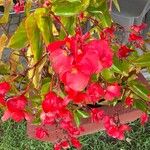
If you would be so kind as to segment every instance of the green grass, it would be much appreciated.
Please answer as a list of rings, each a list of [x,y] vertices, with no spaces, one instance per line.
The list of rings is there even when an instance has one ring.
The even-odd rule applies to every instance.
[[[101,132],[94,134],[81,137],[80,139],[83,144],[83,146],[82,150],[150,150],[150,123],[146,124],[145,128],[141,127],[139,123],[139,121],[134,121],[136,122],[131,123],[133,130],[125,136],[128,138],[124,141],[119,141],[109,137],[103,132]],[[26,135],[26,126],[25,122],[19,123],[21,124],[14,123],[13,121],[9,121],[2,124],[0,126],[0,150],[52,150],[52,146],[50,143],[37,141],[35,140],[28,139]]]

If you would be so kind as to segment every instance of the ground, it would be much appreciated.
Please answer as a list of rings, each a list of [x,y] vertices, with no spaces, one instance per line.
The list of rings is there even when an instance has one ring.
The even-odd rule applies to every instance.
[[[83,147],[82,150],[150,150],[150,123],[147,123],[143,128],[140,124],[138,120],[130,124],[131,125],[133,130],[129,133],[126,136],[126,140],[124,141],[119,141],[109,137],[103,132],[101,132],[91,135],[81,137],[81,142],[83,143]],[[28,139],[26,135],[26,126],[25,122],[20,123],[18,124],[13,122],[13,121],[9,121],[2,124],[0,126],[0,150],[52,150],[52,145],[49,143]],[[69,149],[73,150],[73,148]]]

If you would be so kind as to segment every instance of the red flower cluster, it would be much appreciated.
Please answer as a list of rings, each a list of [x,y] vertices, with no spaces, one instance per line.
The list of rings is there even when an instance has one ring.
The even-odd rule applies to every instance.
[[[13,97],[7,100],[6,105],[7,108],[3,116],[2,117],[2,121],[5,121],[9,119],[10,118],[12,118],[14,121],[19,122],[23,120],[24,119],[28,120],[29,119],[29,115],[28,114],[25,110],[25,108],[27,104],[27,100],[25,96],[24,95],[20,95],[22,96]]]
[[[41,139],[48,135],[48,134],[47,130],[44,129],[40,127],[37,127],[35,132],[37,132],[35,134],[37,138]]]
[[[119,98],[121,95],[121,86],[120,86],[116,83],[108,86],[107,85],[106,91],[104,97],[104,99],[111,101],[115,99],[113,98]]]
[[[92,40],[88,42],[87,41],[88,36],[89,38],[89,34],[84,35],[76,34],[76,36],[74,37],[69,37],[62,41],[57,41],[48,45],[48,50],[50,54],[50,60],[52,64],[52,66],[55,72],[59,75],[60,79],[65,85],[66,86],[74,90],[75,91],[82,91],[87,85],[89,81],[92,74],[100,72],[102,69],[110,67],[112,64],[112,60],[113,54],[111,50],[107,41],[105,40]]]
[[[45,95],[45,98],[42,104],[43,111],[41,115],[41,118],[44,124],[51,124],[55,123],[62,129],[66,132],[68,136],[68,140],[66,141],[61,141],[61,142],[56,144],[54,148],[56,150],[58,150],[62,148],[65,149],[70,147],[70,143],[69,145],[70,141],[74,147],[78,147],[81,146],[80,142],[73,136],[75,136],[80,134],[81,128],[76,128],[73,122],[72,114],[70,112],[66,107],[68,103],[66,103],[66,99],[62,99],[59,97],[53,92],[49,92],[49,93]],[[38,128],[36,132],[36,136],[39,138],[44,138],[47,133],[46,131],[40,128],[40,129]]]
[[[105,116],[104,119],[104,124],[106,131],[108,135],[114,138],[116,138],[120,140],[123,140],[124,138],[124,136],[125,132],[130,130],[130,127],[128,125],[120,124],[119,125],[114,122],[114,119],[108,116]]]
[[[6,105],[5,98],[6,93],[10,90],[11,87],[9,83],[7,82],[3,82],[1,83],[0,84],[0,104],[4,106]]]
[[[13,10],[16,11],[14,12],[18,14],[19,13],[22,11],[24,11],[24,9],[25,5],[24,7],[25,3],[24,0],[19,0],[19,2],[18,2],[14,5]]]
[[[71,121],[72,119],[72,117],[70,111],[66,108],[66,104],[67,105],[65,101],[59,97],[53,92],[49,92],[49,93],[45,95],[45,98],[43,102],[42,103],[43,113],[42,111],[41,117],[42,121],[46,124],[53,124],[54,122],[59,120],[60,122],[60,119],[64,121]]]
[[[91,121],[94,122],[98,122],[102,120],[103,120],[104,116],[105,115],[103,110],[93,109],[91,111]]]
[[[66,140],[61,142],[54,145],[54,150],[61,150],[63,147],[63,149],[67,149],[70,148],[70,144],[77,149],[81,148],[82,145],[81,144],[77,138],[73,137],[72,137],[70,141],[70,142]]]
[[[131,50],[131,49],[124,45],[120,47],[117,54],[119,58],[125,58],[130,54],[128,53],[133,52],[133,50]]]
[[[112,84],[107,86],[105,90],[100,84],[96,83],[91,83],[91,84],[87,86],[86,91],[82,92],[77,92],[68,88],[66,88],[67,93],[68,95],[68,97],[71,101],[72,99],[74,103],[86,104],[89,103],[95,103],[99,101],[104,98],[104,99],[108,101],[112,101],[116,98],[119,98],[121,95],[121,86],[120,86],[116,83]]]
[[[140,118],[140,122],[142,126],[143,125],[148,122],[149,115],[147,113],[143,113]]]
[[[137,47],[141,47],[144,43],[143,37],[140,35],[140,32],[147,27],[147,25],[143,23],[140,25],[133,25],[131,28],[132,31],[129,36],[129,42],[135,42],[133,44]]]
[[[129,97],[128,96],[125,100],[125,104],[129,107],[132,106],[134,101],[133,98]]]
[[[107,115],[106,116],[103,110],[93,109],[91,111],[91,116],[92,122],[97,122],[102,121],[104,124],[105,129],[108,135],[114,138],[116,138],[120,140],[123,140],[124,138],[124,136],[125,132],[130,130],[130,127],[127,125],[116,123],[115,122],[113,118]]]
[[[107,134],[112,137],[120,140],[124,140],[124,136],[125,132],[130,131],[130,127],[127,125],[122,124],[120,125],[115,124],[113,120],[112,119],[108,117],[109,118],[104,118],[104,123]]]
[[[76,135],[80,134],[80,130],[78,128],[74,127],[73,123],[72,122],[72,116],[70,112],[66,107],[66,102],[65,104],[64,100],[59,97],[57,97],[57,95],[53,92],[49,92],[45,97],[45,98],[42,104],[43,112],[41,115],[41,118],[44,124],[54,124],[52,123],[57,122],[60,126],[60,127],[68,132],[68,134],[72,135]]]
[[[5,108],[6,106],[5,110],[6,109],[1,119],[3,120],[1,121],[5,121],[9,119],[10,118],[11,118],[15,121],[17,122],[21,121],[25,118],[27,120],[29,119],[29,115],[28,114],[25,110],[25,108],[27,104],[27,100],[25,96],[24,95],[13,97],[6,100],[8,101],[5,101],[5,97],[7,93],[7,91],[8,93],[11,87],[9,83],[7,82],[3,82],[1,83],[0,84],[0,102]]]

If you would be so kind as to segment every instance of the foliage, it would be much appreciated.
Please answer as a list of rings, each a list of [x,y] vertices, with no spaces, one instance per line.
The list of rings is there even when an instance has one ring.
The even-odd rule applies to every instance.
[[[15,13],[25,13],[25,16],[14,33],[10,36],[6,31],[0,38],[0,55],[1,59],[0,66],[0,77],[1,81],[0,86],[0,100],[1,108],[4,112],[1,118],[3,122],[11,119],[17,122],[24,120],[37,124],[44,124],[55,125],[63,130],[67,137],[66,139],[60,138],[53,148],[56,150],[69,148],[70,144],[76,148],[80,148],[81,144],[76,137],[81,131],[81,123],[82,119],[90,118],[92,122],[96,122],[103,121],[107,134],[112,137],[121,140],[125,139],[124,134],[132,129],[128,125],[120,123],[119,118],[116,120],[116,116],[106,115],[104,110],[90,107],[91,106],[111,105],[112,107],[120,102],[124,103],[125,107],[130,107],[137,108],[143,111],[141,118],[141,125],[148,121],[149,105],[150,96],[148,86],[139,81],[139,74],[142,69],[149,69],[150,63],[150,54],[146,50],[145,44],[148,39],[145,41],[141,35],[142,30],[146,28],[146,24],[134,25],[130,28],[128,42],[125,44],[120,43],[116,33],[118,28],[116,24],[112,22],[110,14],[112,1],[119,11],[120,9],[117,0],[110,1],[104,0],[99,1],[97,0],[43,0],[36,1],[26,0],[21,0],[15,4],[10,0],[3,3],[4,9],[4,13],[0,20],[1,28],[9,21],[9,13],[12,7]],[[49,134],[44,128],[36,128],[36,137],[43,138]],[[5,47],[10,49],[10,56],[4,64],[3,55]],[[139,48],[144,52],[140,56],[135,49]],[[31,11],[33,4],[37,6],[35,10]]]

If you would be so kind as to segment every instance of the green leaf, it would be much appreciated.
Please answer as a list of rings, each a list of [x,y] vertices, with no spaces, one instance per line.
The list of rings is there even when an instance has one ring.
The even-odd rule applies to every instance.
[[[61,17],[61,22],[62,20],[64,27],[65,25],[65,28],[69,34],[69,35],[73,35],[75,31],[74,28],[75,30],[75,20],[74,22],[75,18],[71,16],[72,17],[68,17],[64,16],[66,17]],[[60,34],[60,39],[64,39],[66,35],[66,34],[63,29],[61,29]]]
[[[114,76],[114,72],[110,69],[106,69],[102,71],[101,74],[104,79],[109,82],[115,82],[113,81],[117,80]]]
[[[143,55],[139,56],[139,58],[137,58],[131,62],[133,62],[133,64],[134,64],[141,67],[150,67],[150,53],[146,53]]]
[[[116,73],[118,73],[125,76],[128,76],[129,71],[131,66],[130,65],[126,60],[120,60],[116,57],[114,57],[113,62],[113,66],[112,64],[111,70],[115,72]]]
[[[50,88],[50,81],[42,85],[41,90],[41,94],[44,95],[47,93],[48,93],[48,92]]]
[[[88,118],[89,117],[88,113],[82,110],[78,110],[76,111],[78,115],[79,116],[83,118]]]
[[[146,102],[140,99],[134,99],[134,105],[136,108],[141,110],[142,111],[146,112],[148,108],[147,109],[147,105]]]
[[[86,10],[86,9],[89,5],[90,0],[82,0],[82,2],[76,1],[77,2],[72,2],[62,1],[58,2],[58,1],[54,3],[52,9],[55,14],[59,16],[71,16],[79,14],[81,12]]]
[[[103,12],[102,16],[101,14],[100,20],[101,22],[99,23],[101,23],[103,27],[110,27],[112,22],[111,17],[109,11],[104,11],[106,12]]]
[[[97,13],[94,15],[98,18],[99,18],[100,23],[102,27],[110,27],[112,22],[110,12],[109,14],[108,4],[107,6],[107,1],[105,0],[101,0],[101,2],[99,2],[97,8],[96,6],[94,10],[93,6],[94,7],[92,4],[91,8],[93,8],[92,14],[93,13]],[[89,6],[88,10],[90,8]]]
[[[28,39],[30,44],[31,50],[34,57],[34,61],[36,62],[37,61],[41,58],[43,49],[42,44],[42,39],[40,33],[40,31],[36,23],[36,21],[33,13],[31,14],[27,17],[27,18],[25,22],[25,26],[27,34]]]
[[[30,12],[32,5],[32,1],[30,0],[26,0],[25,7],[25,13],[27,17],[30,13]]]
[[[10,68],[8,64],[3,64],[5,63],[0,62],[0,75],[6,75],[10,73]]]
[[[28,76],[31,81],[32,79],[33,84],[36,89],[39,89],[41,84],[39,81],[41,80],[41,78],[42,70],[47,60],[47,58],[46,57],[42,57],[38,64],[36,65],[37,66],[32,68],[34,69],[30,69],[28,72]],[[31,52],[31,50],[29,47],[27,52],[28,56],[30,56]],[[31,66],[34,66],[35,65],[35,63],[33,59],[30,63]]]
[[[80,125],[80,118],[78,114],[76,113],[78,112],[73,112],[74,120],[78,128]]]
[[[81,2],[81,0],[66,0],[69,2],[73,2],[71,3],[76,2]]]
[[[32,122],[32,124],[36,125],[40,125],[41,124],[41,120],[40,117],[35,117]]]
[[[119,0],[113,0],[113,2],[118,11],[120,12],[120,7],[118,1]]]
[[[11,8],[12,0],[9,0],[5,1],[4,9],[5,7],[4,12],[4,13],[2,17],[0,19],[0,24],[4,24],[8,22],[9,18],[9,13]]]
[[[32,102],[40,105],[42,101],[42,99],[39,95],[35,95],[31,97],[31,100]]]
[[[6,35],[5,34],[2,34],[1,38],[0,36],[0,60],[3,52],[3,50],[4,48],[8,39]]]
[[[129,87],[132,91],[134,93],[138,96],[144,100],[149,101],[149,96],[148,98],[149,91],[145,86],[138,81],[136,80],[132,81],[131,81],[128,83]]]
[[[19,49],[23,48],[28,44],[28,40],[25,27],[25,21],[26,20],[22,21],[17,29],[10,39],[8,44],[7,47],[14,49]]]
[[[48,44],[53,41],[52,30],[52,21],[49,15],[48,14],[48,10],[45,8],[39,8],[35,10],[34,15],[37,25],[42,34],[43,38],[45,43]]]

